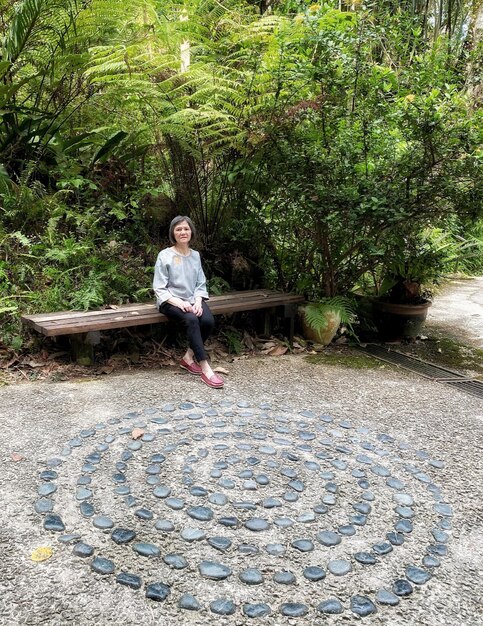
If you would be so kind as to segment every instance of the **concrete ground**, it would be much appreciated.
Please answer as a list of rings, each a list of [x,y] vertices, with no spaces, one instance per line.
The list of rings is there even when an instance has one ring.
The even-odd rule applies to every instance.
[[[263,623],[271,626],[366,623],[372,625],[483,626],[483,401],[449,387],[386,367],[363,371],[312,364],[300,355],[243,359],[223,365],[229,371],[224,390],[211,390],[194,377],[173,368],[61,383],[27,383],[0,389],[0,427],[3,440],[0,455],[0,625],[239,625]],[[463,307],[451,325],[478,339],[483,331],[481,295],[467,283],[472,308]],[[138,533],[132,542],[120,545],[112,540],[109,523]],[[50,504],[66,528],[61,532],[43,528],[50,514],[34,510]],[[168,598],[160,602],[145,597],[152,583],[163,583]],[[121,572],[129,572],[142,582],[139,590],[115,582]],[[329,599],[340,601],[341,614],[321,613],[320,604]],[[72,553],[79,541],[93,549],[93,556],[81,557]],[[109,574],[94,573],[98,557],[115,571]],[[153,495],[156,487],[168,489],[177,501]],[[50,548],[46,561],[34,561],[39,547]],[[287,585],[275,580],[287,570],[294,575]],[[319,581],[308,580],[308,568],[318,567]],[[89,518],[79,508],[92,503],[95,513]],[[360,553],[369,553],[375,564],[361,564]],[[196,610],[180,609],[180,602],[194,602]],[[200,540],[194,541],[187,529],[200,529]],[[212,572],[204,572],[205,561],[217,563]],[[221,535],[228,546],[212,546]],[[124,489],[137,499],[130,507]]]
[[[483,348],[483,276],[470,280],[461,279],[453,281],[449,286],[445,287],[435,299],[428,313],[428,324],[436,326],[455,339],[475,347]]]

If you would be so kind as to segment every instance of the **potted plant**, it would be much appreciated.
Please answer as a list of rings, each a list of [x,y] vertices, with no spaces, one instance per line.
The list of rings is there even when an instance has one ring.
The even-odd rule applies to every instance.
[[[413,236],[399,236],[391,240],[381,256],[381,260],[373,276],[379,276],[380,280],[375,282],[377,289],[376,297],[372,302],[374,324],[380,337],[384,339],[413,339],[420,335],[431,303],[431,288],[440,281],[449,262],[456,257],[455,248],[456,244],[440,231],[432,230]]]
[[[354,309],[350,299],[342,296],[336,296],[332,298],[325,298],[315,302],[309,302],[299,307],[299,311],[302,329],[304,337],[309,340],[322,345],[327,345],[331,343],[341,324],[346,324],[352,332],[352,326],[351,324],[354,319]]]

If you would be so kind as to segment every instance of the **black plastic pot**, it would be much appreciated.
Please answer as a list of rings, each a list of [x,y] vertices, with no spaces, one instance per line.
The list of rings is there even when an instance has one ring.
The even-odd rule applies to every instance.
[[[381,339],[413,339],[420,336],[431,302],[428,300],[421,304],[397,304],[375,300],[373,303],[374,322]]]

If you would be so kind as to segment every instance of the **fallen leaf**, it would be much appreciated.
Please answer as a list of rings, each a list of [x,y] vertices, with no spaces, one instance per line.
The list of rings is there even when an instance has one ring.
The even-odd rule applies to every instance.
[[[52,557],[53,553],[53,549],[49,547],[39,547],[34,550],[31,555],[31,560],[35,562],[41,562],[46,560]]]
[[[268,342],[262,343],[264,351],[265,350],[274,347],[278,345],[274,342],[272,341]]]
[[[143,429],[139,428],[134,428],[131,434],[132,438],[133,439],[137,439],[141,438],[144,434],[145,431]]]
[[[26,365],[32,368],[38,368],[43,367],[47,364],[44,362],[38,362],[31,360],[27,361],[25,360],[21,362],[21,365]]]
[[[267,353],[271,356],[279,356],[283,355],[287,352],[288,348],[287,347],[282,345],[279,345],[274,348]]]
[[[250,350],[254,350],[255,348],[255,343],[253,339],[247,332],[248,331],[244,331],[243,342],[246,347]]]
[[[114,371],[114,367],[112,366],[105,366],[101,368],[100,368],[99,372],[102,374],[110,374]]]
[[[217,373],[221,373],[227,375],[229,374],[229,371],[222,367],[215,367],[213,371]]]
[[[25,457],[20,454],[16,453],[12,453],[11,456],[12,461],[17,462],[25,460]]]

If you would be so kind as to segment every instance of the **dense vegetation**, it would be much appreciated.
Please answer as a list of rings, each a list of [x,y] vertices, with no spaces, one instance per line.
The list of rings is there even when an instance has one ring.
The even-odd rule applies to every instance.
[[[459,0],[399,1],[306,4],[299,0],[253,3],[246,0],[131,0],[0,0],[0,317],[3,343],[20,348],[19,312],[98,307],[109,302],[149,300],[152,268],[158,249],[164,245],[167,224],[175,214],[189,214],[197,224],[212,290],[270,285],[297,291],[313,298],[347,294],[358,288],[379,288],[388,262],[419,248],[433,253],[438,268],[481,273],[483,132],[481,100],[483,57],[481,4]]]

